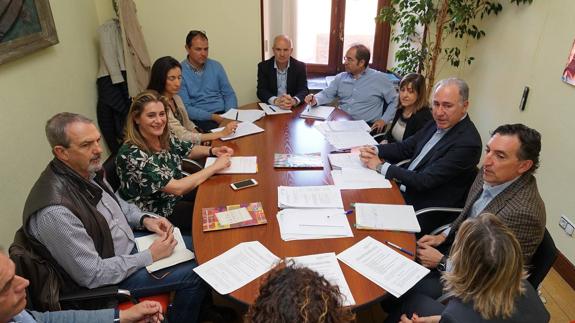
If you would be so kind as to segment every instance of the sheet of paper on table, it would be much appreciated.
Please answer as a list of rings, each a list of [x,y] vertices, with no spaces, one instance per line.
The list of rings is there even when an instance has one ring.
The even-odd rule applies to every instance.
[[[428,269],[405,257],[404,255],[382,243],[368,236],[356,244],[337,255],[338,259],[346,264],[396,297],[400,297],[412,287],[420,280],[429,273]]]
[[[236,109],[232,108],[223,114],[221,116],[227,119],[253,123],[254,122],[265,116],[265,112],[255,109],[244,110],[242,109]],[[237,119],[235,118],[237,114]]]
[[[337,149],[347,149],[367,145],[377,145],[376,140],[367,132],[359,131],[354,132],[327,132],[325,135],[326,140]]]
[[[302,118],[308,118],[320,120],[326,120],[329,116],[335,109],[334,107],[328,106],[320,106],[312,107],[308,105],[307,105],[301,113],[300,116]]]
[[[343,203],[340,190],[335,185],[325,185],[321,186],[278,186],[278,208],[339,208],[343,209]]]
[[[264,131],[264,129],[250,122],[241,122],[236,129],[236,131],[232,134],[228,136],[220,138],[223,141],[234,139],[245,136],[262,132]],[[216,132],[221,131],[225,128],[223,127],[219,127],[221,128],[212,129],[211,132]]]
[[[373,170],[365,168],[360,169],[352,168],[346,168],[339,170],[332,170],[331,172],[334,183],[339,189],[359,189],[382,188],[391,188],[392,186],[390,181],[386,179],[383,175]]]
[[[177,244],[170,256],[156,261],[146,267],[147,271],[150,273],[187,261],[194,259],[195,255],[191,250],[187,249],[179,228],[175,227],[173,233]],[[156,239],[161,238],[157,233],[152,234],[136,238],[135,240],[138,251],[142,251],[148,249]]]
[[[338,238],[353,237],[353,233],[345,212],[343,209],[285,209],[277,212],[277,218],[280,229],[280,235],[283,241],[300,240],[308,240]]]
[[[360,153],[334,153],[328,155],[329,160],[332,168],[337,169],[349,168],[362,169],[368,169],[363,164],[360,159]]]
[[[375,204],[365,203],[355,203],[356,225],[357,229],[389,230],[411,232],[420,232],[421,230],[413,206],[409,205]]]
[[[252,241],[250,242],[244,242],[239,244],[220,255],[195,268],[194,271],[212,287],[219,293],[223,295],[230,293],[242,287],[268,271],[276,265],[281,260],[258,241]]]
[[[317,254],[303,256],[286,258],[286,261],[292,260],[296,266],[306,267],[316,272],[321,276],[322,276],[333,285],[338,286],[343,298],[341,303],[345,306],[355,305],[355,301],[334,252],[329,253]]]
[[[231,164],[228,168],[218,171],[217,174],[252,174],[257,173],[257,156],[235,156],[231,158]],[[206,160],[205,167],[212,165],[217,159],[216,157],[208,157]]]
[[[292,113],[292,109],[283,109],[277,106],[264,103],[260,102],[259,104],[258,102],[259,107],[264,111],[266,115],[286,114]]]

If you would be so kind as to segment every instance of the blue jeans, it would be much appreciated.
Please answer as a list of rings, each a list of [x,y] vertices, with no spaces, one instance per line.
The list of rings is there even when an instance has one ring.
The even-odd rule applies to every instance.
[[[208,287],[198,275],[193,270],[197,265],[196,261],[192,260],[154,272],[154,277],[143,267],[120,283],[119,288],[128,289],[135,298],[160,294],[173,291],[176,292],[168,317],[169,322],[197,322],[201,305],[208,292]],[[192,244],[191,237],[184,235],[183,237],[187,248],[191,249]],[[141,236],[149,234],[142,232],[135,232],[135,236]]]

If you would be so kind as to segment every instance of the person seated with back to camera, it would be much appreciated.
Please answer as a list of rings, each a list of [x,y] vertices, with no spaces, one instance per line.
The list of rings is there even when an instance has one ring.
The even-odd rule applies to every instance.
[[[397,142],[401,142],[415,134],[427,124],[432,118],[431,110],[427,103],[426,84],[425,79],[421,74],[411,73],[403,77],[399,84],[399,100],[395,115],[390,127],[383,139],[380,143],[383,144]]]
[[[116,158],[117,171],[121,184],[118,192],[123,198],[132,202],[144,211],[155,213],[168,218],[173,224],[186,232],[191,231],[191,217],[195,195],[195,188],[217,172],[230,166],[231,162],[230,157],[233,153],[233,149],[225,146],[215,147],[199,146],[187,141],[182,141],[170,134],[168,126],[168,105],[165,101],[156,91],[148,90],[138,95],[134,100],[130,108],[126,125],[124,145],[120,149]],[[189,176],[184,176],[182,169],[182,158],[196,159],[207,156],[217,157],[215,163]]]
[[[178,93],[181,87],[182,78],[181,65],[177,60],[169,56],[159,58],[155,61],[152,67],[150,80],[148,85],[148,89],[154,90],[165,97],[169,107],[168,114],[168,124],[171,131],[177,138],[183,141],[190,141],[197,145],[202,144],[208,144],[212,140],[219,139],[230,135],[235,132],[239,122],[234,121],[227,123],[222,131],[210,133],[200,133],[194,123],[190,120],[184,104]]]
[[[385,323],[430,323],[467,322],[471,323],[490,322],[544,323],[549,321],[550,317],[533,286],[527,282],[521,247],[513,232],[495,215],[486,213],[476,218],[471,218],[463,222],[457,234],[450,256],[452,263],[452,271],[444,273],[442,279],[445,285],[445,291],[450,298],[446,306],[425,294],[411,294],[399,308],[388,316]]]
[[[355,321],[355,316],[348,307],[342,307],[342,295],[338,288],[314,271],[305,267],[297,267],[292,263],[287,265],[281,263],[269,272],[259,290],[259,295],[254,303],[250,307],[245,317],[245,323],[290,322],[301,322],[346,323]]]
[[[293,50],[292,41],[285,35],[279,35],[274,38],[273,48],[274,56],[267,60],[263,61],[258,64],[257,84],[257,96],[262,101],[279,107],[283,109],[289,109],[300,104],[309,92],[307,80],[306,64],[291,57]]]

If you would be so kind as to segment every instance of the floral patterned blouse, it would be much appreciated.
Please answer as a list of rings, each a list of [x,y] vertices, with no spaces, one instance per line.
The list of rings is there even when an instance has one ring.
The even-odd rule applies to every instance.
[[[149,154],[133,144],[124,144],[119,150],[116,159],[116,165],[121,184],[119,189],[120,197],[137,205],[141,210],[158,214],[167,217],[173,213],[174,207],[181,197],[161,191],[171,179],[180,179],[184,177],[182,170],[182,159],[188,156],[193,146],[192,142],[182,141],[171,135],[169,150],[165,150]]]

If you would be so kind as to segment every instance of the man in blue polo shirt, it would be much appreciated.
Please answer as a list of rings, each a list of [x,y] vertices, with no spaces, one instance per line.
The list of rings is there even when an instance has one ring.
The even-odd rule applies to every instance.
[[[327,104],[338,97],[340,108],[346,112],[355,120],[364,120],[370,124],[373,130],[379,132],[383,130],[385,126],[393,120],[397,106],[398,94],[392,82],[388,80],[384,74],[369,67],[370,51],[366,46],[358,44],[350,47],[346,53],[344,62],[345,72],[338,74],[328,87],[316,95],[310,94],[305,97],[305,102],[311,106]]]
[[[219,62],[208,58],[209,45],[207,36],[204,31],[191,30],[186,37],[186,50],[188,54],[185,60],[181,61],[183,81],[179,93],[185,105],[190,119],[199,127],[205,131],[213,129],[225,124],[231,120],[225,118],[220,115],[232,108],[237,107],[237,98],[223,67]]]

